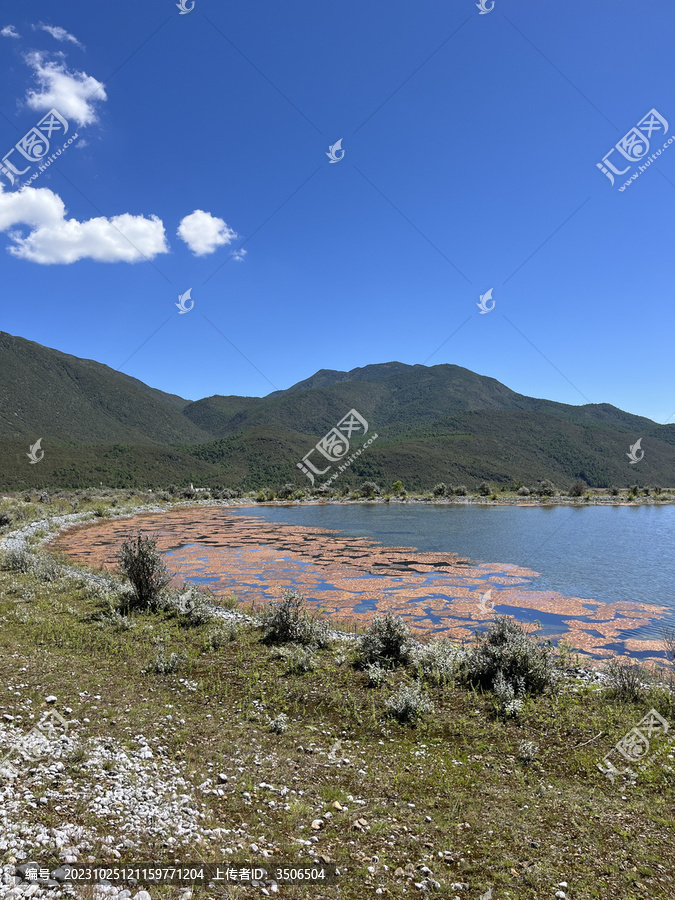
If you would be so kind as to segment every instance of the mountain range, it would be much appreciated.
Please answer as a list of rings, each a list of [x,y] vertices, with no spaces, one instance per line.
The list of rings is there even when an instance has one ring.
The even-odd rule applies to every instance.
[[[484,479],[498,487],[549,479],[562,488],[579,479],[594,487],[638,485],[675,485],[675,425],[662,425],[607,404],[569,405],[519,394],[494,379],[448,363],[429,367],[392,362],[369,365],[349,371],[321,370],[305,380],[262,398],[214,395],[194,402],[159,390],[96,361],[79,358],[0,331],[0,489],[15,490],[36,486],[163,487],[170,483],[226,487],[274,487],[290,482],[309,489],[311,483],[296,465],[350,410],[355,409],[378,437],[339,477],[334,486],[353,486],[368,478],[387,488],[398,478],[411,490],[427,490],[439,481],[476,487]],[[639,438],[645,457],[631,466],[627,453]],[[32,466],[27,453],[40,437],[44,458]],[[336,471],[335,464],[318,484]]]

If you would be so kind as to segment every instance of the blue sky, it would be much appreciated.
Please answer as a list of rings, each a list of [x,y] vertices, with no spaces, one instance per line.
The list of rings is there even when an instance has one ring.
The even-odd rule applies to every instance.
[[[0,275],[3,299],[0,329],[122,370],[156,387],[193,399],[218,393],[258,395],[289,386],[322,368],[346,369],[378,362],[454,363],[497,379],[521,393],[572,403],[606,402],[664,423],[675,415],[672,372],[675,142],[622,192],[619,188],[643,162],[615,153],[609,159],[626,172],[611,184],[595,165],[654,108],[666,123],[651,129],[649,156],[675,134],[674,9],[665,4],[618,4],[609,0],[495,0],[492,11],[481,15],[473,0],[320,4],[252,2],[234,7],[203,0],[182,16],[174,0],[102,4],[73,0],[54,13],[53,2],[5,5],[0,22],[0,143],[3,156],[54,107],[70,129],[49,151],[79,135],[30,186],[21,187],[39,168],[13,151],[9,161],[30,169],[13,184],[0,174]],[[194,307],[182,316],[174,304],[189,287]],[[481,315],[476,302],[491,288],[494,309]],[[341,138],[344,157],[332,164],[326,153]],[[640,142],[626,152],[642,156]]]

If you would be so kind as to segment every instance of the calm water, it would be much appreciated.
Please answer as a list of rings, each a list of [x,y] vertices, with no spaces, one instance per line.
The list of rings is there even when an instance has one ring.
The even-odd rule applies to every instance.
[[[270,521],[335,529],[347,535],[372,538],[387,546],[410,546],[423,550],[453,552],[478,562],[513,563],[532,569],[541,575],[532,586],[539,590],[555,590],[562,594],[605,602],[634,601],[666,606],[673,610],[673,615],[660,623],[675,625],[675,506],[543,507],[408,505],[360,504],[245,508],[239,511],[242,515],[258,515]]]

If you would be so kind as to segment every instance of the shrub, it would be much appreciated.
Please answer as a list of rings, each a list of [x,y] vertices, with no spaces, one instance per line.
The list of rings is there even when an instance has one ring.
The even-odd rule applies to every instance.
[[[438,497],[442,497],[447,496],[448,492],[447,485],[444,483],[440,483],[435,485],[433,489],[433,495]]]
[[[2,512],[4,513],[0,513],[0,528],[8,528],[12,526],[13,522],[13,518],[10,514]]]
[[[427,693],[418,684],[414,684],[401,686],[398,691],[389,698],[386,704],[386,708],[389,714],[394,716],[400,723],[414,725],[426,715],[432,712],[434,708],[433,704]]]
[[[282,713],[269,721],[269,727],[271,731],[277,734],[282,734],[288,730],[289,724],[289,718],[286,714]]]
[[[647,670],[640,664],[628,658],[614,658],[605,665],[605,671],[609,678],[610,692],[615,698],[625,702],[636,702],[644,699],[647,687],[651,681],[651,677]]]
[[[556,489],[554,484],[549,480],[541,480],[538,484],[537,493],[541,496],[552,496],[556,493]]]
[[[489,483],[485,481],[482,481],[478,489],[479,494],[483,496],[487,496],[491,493],[491,489]]]
[[[280,602],[268,604],[262,611],[259,616],[264,633],[263,638],[264,643],[297,643],[303,645],[317,644],[321,649],[330,645],[330,639],[328,625],[325,621],[320,621],[308,612],[304,596],[293,590],[287,590]]]
[[[530,489],[525,486],[521,486],[517,491],[518,496],[529,496],[531,492],[530,493]]]
[[[453,488],[453,493],[458,496],[466,496],[468,492],[466,485],[459,485]]]
[[[52,556],[39,552],[29,556],[29,569],[34,576],[41,581],[48,582],[54,582],[62,575],[63,569]]]
[[[465,652],[447,639],[433,641],[427,645],[413,649],[411,656],[411,664],[418,678],[426,680],[438,685],[451,683],[455,678],[464,653]]]
[[[396,494],[400,494],[405,492],[404,486],[401,480],[396,480],[392,486],[392,493]]]
[[[395,617],[388,613],[383,616],[376,616],[369,625],[367,631],[359,639],[357,651],[357,659],[360,667],[365,668],[370,664],[376,664],[391,667],[397,665],[406,665],[410,658],[412,646],[410,627],[399,617]]]
[[[119,554],[119,564],[121,572],[127,576],[133,588],[133,594],[129,599],[129,609],[156,610],[159,606],[161,593],[168,584],[171,577],[156,546],[156,539],[151,537],[143,537],[140,532],[135,539],[123,542]]]
[[[576,480],[571,486],[569,490],[569,496],[574,497],[582,497],[586,489],[585,483],[580,480]]]
[[[210,628],[206,633],[204,637],[204,646],[207,651],[216,651],[220,649],[228,643],[236,641],[238,636],[239,629],[236,624],[232,622],[221,623]]]
[[[156,674],[162,675],[175,673],[184,666],[187,661],[187,655],[182,652],[178,653],[174,652],[167,654],[165,650],[161,649],[157,654],[151,663],[148,670]]]
[[[93,616],[94,620],[99,622],[99,626],[104,626],[111,627],[114,631],[121,632],[127,631],[134,627],[133,621],[128,617],[124,615],[109,600],[107,606],[102,610]]]
[[[619,489],[615,487],[611,487],[609,491],[610,495],[613,496],[617,496],[619,493]]]
[[[518,748],[518,758],[527,764],[533,761],[537,756],[539,752],[539,747],[534,742],[530,741],[520,740]]]
[[[380,490],[377,484],[371,481],[367,481],[362,484],[360,491],[362,497],[367,498],[374,498],[380,494]]]
[[[505,682],[513,691],[513,698],[506,697],[506,702],[528,693],[536,694],[541,693],[553,684],[552,651],[550,641],[542,644],[529,635],[517,621],[505,616],[497,616],[485,636],[476,634],[475,645],[466,655],[463,662],[463,675],[469,683],[493,690],[497,694],[495,684]]]
[[[9,571],[21,573],[27,573],[31,567],[31,558],[29,553],[24,549],[11,549],[4,552],[2,558],[2,568]]]
[[[492,690],[495,697],[499,702],[500,706],[500,713],[505,716],[517,716],[522,708],[523,700],[516,696],[516,687],[505,679],[502,672],[499,672],[492,685]]]
[[[386,672],[379,664],[368,664],[366,668],[367,681],[368,687],[378,688],[382,686],[386,678]]]
[[[297,487],[291,483],[288,483],[278,490],[276,495],[277,499],[284,500],[292,499]]]
[[[290,649],[284,648],[280,654],[281,658],[285,660],[288,666],[289,672],[293,674],[303,674],[312,671],[316,668],[316,658],[310,649],[303,647],[297,647]]]

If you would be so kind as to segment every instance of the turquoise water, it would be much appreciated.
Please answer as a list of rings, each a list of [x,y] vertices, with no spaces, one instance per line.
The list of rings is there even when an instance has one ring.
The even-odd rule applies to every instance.
[[[675,625],[675,506],[533,507],[426,504],[370,504],[261,507],[229,510],[232,514],[256,515],[273,522],[338,530],[345,535],[371,538],[387,546],[410,546],[421,550],[453,552],[478,562],[518,564],[540,573],[531,586],[537,590],[555,590],[564,595],[610,603],[635,601],[669,607],[674,613],[652,629],[640,629],[641,636],[657,636],[662,624]]]

